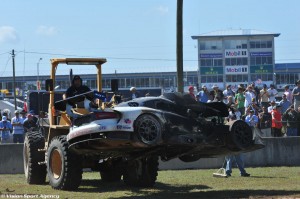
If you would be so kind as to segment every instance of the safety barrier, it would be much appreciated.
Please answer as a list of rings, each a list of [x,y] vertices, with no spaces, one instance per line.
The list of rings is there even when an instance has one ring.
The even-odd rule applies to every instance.
[[[300,137],[284,137],[280,138],[264,138],[263,141],[267,147],[253,152],[245,153],[244,158],[246,167],[253,167],[276,166],[300,166],[300,158],[299,154],[300,148]],[[23,144],[0,144],[0,174],[7,174],[24,173],[23,164]],[[213,168],[219,168],[223,165],[224,157],[218,157],[216,158],[205,158],[194,162],[186,163],[178,159],[175,159],[165,162],[160,161],[159,168],[161,170],[184,169],[190,169]]]

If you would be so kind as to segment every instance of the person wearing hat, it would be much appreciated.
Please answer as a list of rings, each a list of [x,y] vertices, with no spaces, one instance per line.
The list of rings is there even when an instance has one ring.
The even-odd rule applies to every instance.
[[[189,86],[188,89],[189,95],[194,99],[197,101],[196,96],[194,94],[194,86]]]
[[[260,97],[259,102],[262,108],[263,106],[267,107],[269,103],[269,100],[270,94],[268,93],[267,86],[265,83],[263,86],[263,89],[260,90]]]
[[[249,111],[249,112],[245,119],[245,121],[252,129],[253,131],[254,129],[254,128],[258,126],[258,119],[257,115],[253,114],[256,112],[252,109],[250,110]]]
[[[11,120],[9,116],[10,114],[10,110],[6,109],[4,109],[2,115],[2,116],[6,116],[7,120],[7,121],[11,122]]]
[[[134,98],[139,98],[140,96],[139,92],[137,91],[136,87],[131,87],[130,90],[131,95],[130,96],[129,100],[136,99]]]
[[[284,93],[286,96],[288,101],[292,103],[293,99],[293,96],[291,90],[289,89],[289,85],[285,85],[284,88]]]
[[[267,106],[263,106],[262,109],[264,111],[259,114],[259,126],[261,130],[263,138],[264,137],[270,137],[272,136],[271,133],[272,116],[271,115],[268,111],[268,110]]]
[[[270,84],[270,89],[269,87],[268,92],[270,96],[269,97],[269,101],[276,101],[275,97],[278,95],[278,91],[276,90],[273,84]]]
[[[219,89],[218,85],[216,84],[215,83],[212,87],[212,89],[214,90],[210,91],[210,97],[213,101],[218,102],[218,101],[222,101],[224,96],[222,91],[220,90]]]
[[[283,114],[283,116],[286,120],[286,126],[287,130],[286,135],[289,136],[297,136],[297,113],[294,108],[294,105],[291,105]]]
[[[224,94],[223,101],[225,104],[231,104],[233,102],[233,98],[235,95],[236,94],[232,91],[231,86],[230,84],[226,86],[226,90],[223,91],[223,96]],[[232,99],[230,101],[227,99]],[[230,97],[231,95],[231,98]]]
[[[30,110],[29,113],[30,114],[31,114],[35,123],[39,122],[38,121],[38,118],[34,115],[36,115],[34,110]]]
[[[274,108],[275,106],[276,108],[276,102],[275,101],[271,101],[270,104],[270,106],[268,106],[268,112],[271,113]]]
[[[202,85],[202,90],[198,92],[200,93],[197,94],[197,101],[205,103],[207,103],[209,99],[209,93],[207,88],[206,85]]]
[[[79,75],[75,75],[72,81],[72,82],[71,86],[67,89],[66,94],[66,98],[72,97],[76,95],[82,94],[90,91],[90,88],[85,85],[82,85],[82,80]]]
[[[271,112],[272,118],[272,132],[271,132],[273,137],[281,137],[282,133],[281,135],[282,121],[282,116],[280,112],[281,105],[280,107],[280,105],[276,105]]]
[[[23,125],[25,118],[21,117],[20,116],[20,112],[17,110],[15,110],[15,117],[12,118],[13,134],[13,142],[16,143],[23,143],[24,141],[24,130]]]
[[[294,100],[294,107],[299,107],[300,103],[300,81],[299,79],[296,83],[296,87],[293,89],[292,93]]]
[[[27,117],[24,121],[23,125],[24,129],[24,133],[32,132],[32,131],[36,130],[38,126],[36,122],[34,121],[33,116],[33,115],[29,113],[27,116]]]
[[[12,130],[12,126],[10,122],[10,121],[7,120],[7,116],[2,116],[2,120],[0,122],[0,136],[1,140],[0,138],[1,143],[10,143],[10,131]]]

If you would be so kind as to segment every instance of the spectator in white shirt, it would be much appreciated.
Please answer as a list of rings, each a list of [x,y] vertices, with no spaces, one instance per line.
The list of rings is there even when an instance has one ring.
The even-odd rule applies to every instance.
[[[273,84],[271,84],[269,89],[267,90],[270,96],[269,99],[269,101],[276,101],[275,97],[278,95],[278,91],[275,89]]]

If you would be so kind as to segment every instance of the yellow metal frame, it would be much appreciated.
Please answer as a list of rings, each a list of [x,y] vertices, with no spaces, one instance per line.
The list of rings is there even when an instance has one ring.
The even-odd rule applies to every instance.
[[[50,79],[52,79],[54,84],[55,80],[55,76],[57,68],[59,64],[78,65],[82,65],[84,68],[84,65],[95,65],[97,69],[97,89],[100,93],[102,90],[102,73],[101,68],[102,64],[106,63],[108,61],[104,58],[54,58],[49,60],[51,60],[51,68]],[[54,101],[54,90],[53,90],[49,92],[50,94],[50,98],[48,110],[49,120],[49,130],[48,139],[46,143],[46,148],[48,147],[48,143],[54,136],[62,134],[66,134],[68,133],[67,129],[69,129],[70,125],[70,121],[67,117],[66,115],[62,115],[64,121],[65,121],[63,125],[55,125],[55,121],[54,116],[55,116]],[[88,64],[91,63],[93,64]]]

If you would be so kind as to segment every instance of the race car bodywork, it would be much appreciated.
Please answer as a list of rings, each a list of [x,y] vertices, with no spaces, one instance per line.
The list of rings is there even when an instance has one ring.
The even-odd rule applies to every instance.
[[[92,154],[101,158],[114,157],[133,157],[137,158],[152,154],[160,156],[164,160],[180,157],[184,161],[193,161],[203,157],[212,157],[237,152],[253,150],[264,146],[260,144],[255,144],[251,128],[244,121],[235,121],[224,124],[224,117],[228,116],[228,111],[226,106],[223,102],[201,103],[192,100],[188,95],[184,95],[177,93],[167,93],[159,97],[149,97],[139,98],[126,102],[121,103],[113,108],[100,111],[96,110],[89,114],[74,120],[74,125],[70,129],[67,139],[69,143],[69,148],[79,154],[86,153]]]

